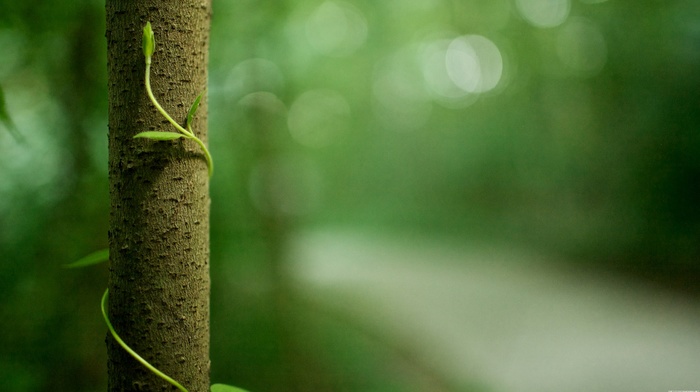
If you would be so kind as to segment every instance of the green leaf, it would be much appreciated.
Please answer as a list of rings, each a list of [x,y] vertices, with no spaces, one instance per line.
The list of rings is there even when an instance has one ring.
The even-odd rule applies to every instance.
[[[64,268],[77,268],[84,267],[100,263],[109,260],[109,249],[104,249],[92,253],[70,264],[64,265]]]
[[[142,132],[137,134],[132,138],[145,138],[153,140],[160,141],[173,140],[185,137],[183,134],[174,132],[146,131],[148,132]]]
[[[195,113],[200,103],[203,93],[202,93],[197,96],[197,97],[188,112],[186,122],[186,127],[189,128],[192,122]]]
[[[249,391],[239,388],[224,384],[214,384],[212,385],[211,386],[211,392],[247,392]]]
[[[4,93],[0,85],[0,122],[2,122],[12,135],[17,141],[22,141],[22,137],[16,130],[16,128],[7,111],[6,106],[5,100]]]
[[[155,47],[155,43],[154,34],[149,20],[143,30],[142,44],[143,48],[143,52],[146,58],[150,58],[153,55]]]

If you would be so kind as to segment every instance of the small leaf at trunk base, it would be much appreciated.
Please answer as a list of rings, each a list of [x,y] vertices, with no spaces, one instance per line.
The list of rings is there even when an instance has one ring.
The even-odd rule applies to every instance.
[[[137,134],[132,138],[145,138],[158,141],[175,140],[184,137],[184,135],[180,133],[172,132],[148,131],[146,132],[142,132]]]

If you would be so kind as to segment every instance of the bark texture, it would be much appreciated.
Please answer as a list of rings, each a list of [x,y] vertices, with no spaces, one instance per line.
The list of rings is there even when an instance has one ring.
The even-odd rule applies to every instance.
[[[145,61],[141,47],[143,26],[150,20],[155,34],[156,46],[151,68],[151,83],[155,96],[167,112],[183,125],[190,105],[205,88],[207,80],[207,59],[211,10],[211,0],[106,0],[107,25],[109,104],[110,250],[109,316],[117,332],[127,344],[153,365],[193,392],[208,392],[210,383],[209,340],[209,201],[207,165],[201,149],[191,140],[155,141],[131,138],[138,132],[156,130],[175,131],[157,111],[148,99],[144,83]],[[142,367],[108,335],[107,339],[108,355],[109,391],[169,391],[177,389]],[[198,137],[206,142],[207,98],[203,97],[192,126]]]

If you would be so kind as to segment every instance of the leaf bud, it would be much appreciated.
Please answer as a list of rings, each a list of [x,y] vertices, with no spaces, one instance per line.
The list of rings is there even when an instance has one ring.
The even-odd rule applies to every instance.
[[[149,21],[143,29],[143,37],[142,41],[143,49],[144,54],[147,60],[150,60],[150,57],[154,54],[155,44],[154,34]]]

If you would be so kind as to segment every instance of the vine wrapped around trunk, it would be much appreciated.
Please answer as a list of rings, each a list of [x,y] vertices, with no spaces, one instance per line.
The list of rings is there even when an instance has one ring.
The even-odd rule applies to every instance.
[[[165,110],[184,126],[190,106],[205,89],[211,0],[152,0],[137,2],[125,0],[106,0],[107,22],[109,109],[110,247],[109,318],[122,339],[152,365],[177,380],[192,392],[209,391],[209,227],[208,160],[200,145],[184,138],[170,141],[157,141],[134,137],[137,133],[169,130],[170,125],[150,100],[144,82],[145,66],[141,44],[143,26],[150,20],[158,40],[151,66],[151,79],[153,94]],[[109,391],[152,391],[171,390],[175,388],[141,365],[112,338],[108,336]],[[203,146],[206,142],[207,98],[203,95],[196,114],[189,125]]]

